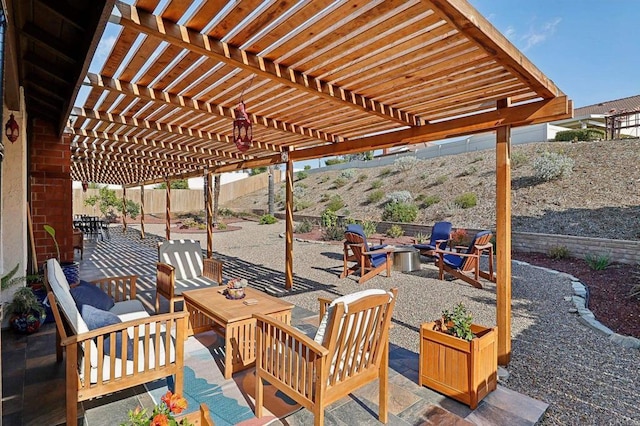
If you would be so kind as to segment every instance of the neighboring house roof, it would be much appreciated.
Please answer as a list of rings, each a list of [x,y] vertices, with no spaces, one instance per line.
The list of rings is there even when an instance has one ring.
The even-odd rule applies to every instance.
[[[574,117],[580,117],[589,116],[593,114],[609,115],[624,112],[640,110],[640,95],[637,95],[629,97],[615,100],[601,102],[597,104],[582,107],[574,109]]]

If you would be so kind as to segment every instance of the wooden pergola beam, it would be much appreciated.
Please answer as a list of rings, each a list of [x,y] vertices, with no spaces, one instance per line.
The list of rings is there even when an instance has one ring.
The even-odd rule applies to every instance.
[[[178,107],[187,111],[210,114],[230,120],[235,119],[235,111],[231,108],[211,103],[206,103],[187,97],[168,93],[132,83],[91,73],[87,73],[86,85],[92,87],[133,96],[143,100]],[[286,135],[295,134],[310,138],[316,139],[320,142],[333,142],[338,136],[326,132],[295,125],[271,118],[248,113],[251,123],[281,132]],[[278,151],[283,151],[278,146]],[[229,125],[231,130],[231,121]]]
[[[169,43],[211,59],[216,60],[266,78],[270,80],[336,103],[360,110],[403,125],[416,125],[416,117],[411,114],[313,77],[302,73],[292,68],[281,65],[247,51],[235,47],[159,16],[147,12],[122,2],[117,2],[116,6],[121,16],[112,15],[111,22],[117,23],[125,27]]]
[[[460,118],[387,133],[379,135],[344,141],[336,144],[329,144],[312,148],[290,152],[289,157],[296,161],[310,160],[329,156],[356,153],[371,150],[410,145],[494,130],[501,126],[507,126],[516,127],[553,121],[573,117],[573,103],[565,95],[556,98],[534,102]],[[239,170],[281,163],[280,155],[276,155],[271,157],[241,162],[216,168],[215,173]]]

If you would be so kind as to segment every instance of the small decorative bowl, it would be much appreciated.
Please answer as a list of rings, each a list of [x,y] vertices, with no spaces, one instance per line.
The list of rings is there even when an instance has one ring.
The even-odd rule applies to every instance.
[[[226,293],[226,297],[230,299],[241,299],[245,297],[245,293],[244,288],[227,288]]]

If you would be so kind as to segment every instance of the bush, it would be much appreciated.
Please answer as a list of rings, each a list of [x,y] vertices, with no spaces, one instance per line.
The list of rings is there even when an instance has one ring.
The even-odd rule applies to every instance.
[[[573,130],[568,130],[556,132],[555,141],[586,141],[601,140],[605,138],[605,131],[598,129],[577,129]]]
[[[371,182],[371,189],[377,189],[381,187],[383,183],[384,182],[380,179],[378,179]]]
[[[364,173],[363,173],[359,175],[356,181],[357,183],[361,183],[367,180],[368,179],[368,175]]]
[[[272,224],[277,223],[277,219],[272,215],[270,214],[266,214],[262,216],[261,215],[259,222],[260,225],[267,224]]]
[[[598,271],[606,269],[610,265],[611,261],[610,256],[605,254],[606,255],[593,255],[589,253],[585,256],[585,260],[591,269]]]
[[[557,259],[558,260],[568,258],[570,253],[569,252],[568,248],[565,246],[557,246],[550,248],[548,252],[548,256],[553,259]]]
[[[574,161],[570,158],[561,154],[550,152],[544,152],[542,155],[536,158],[533,163],[534,172],[536,177],[544,181],[549,181],[570,175],[574,164]]]
[[[322,239],[328,241],[338,241],[344,239],[344,230],[342,226],[334,225],[332,226],[323,228],[322,235]]]
[[[390,175],[391,175],[392,171],[390,168],[386,168],[382,170],[379,175],[381,177],[386,177]]]
[[[372,221],[364,220],[366,221],[362,221],[361,225],[365,234],[365,236],[369,237],[377,232],[377,223]]]
[[[310,232],[313,228],[313,223],[310,221],[306,219],[302,220],[304,221],[298,223],[294,229],[295,234],[296,233],[306,233]]]
[[[367,198],[368,203],[372,204],[380,202],[384,197],[384,195],[385,195],[383,190],[379,189],[375,190],[370,193],[369,194]]]
[[[528,159],[525,153],[520,151],[516,151],[518,152],[512,152],[511,157],[511,168],[516,169],[527,163]]]
[[[460,177],[469,176],[474,174],[477,172],[477,168],[474,166],[472,166],[460,172],[458,176]]]
[[[320,197],[320,202],[325,202],[329,200],[330,199],[330,195],[327,193],[323,193]]]
[[[331,227],[336,226],[338,221],[338,217],[335,211],[329,210],[330,209],[325,209],[321,216],[321,224],[323,228],[327,228]]]
[[[434,181],[434,185],[439,185],[443,184],[448,180],[448,176],[444,175],[443,175],[441,176],[440,176]]]
[[[336,212],[337,211],[344,207],[345,204],[340,195],[336,194],[330,198],[330,199],[327,205],[326,204],[326,209],[329,210]]]
[[[397,222],[410,223],[416,220],[418,212],[418,208],[414,204],[404,203],[389,203],[385,206],[384,211],[382,216],[382,220],[387,221]]]
[[[302,200],[294,198],[294,202],[293,205],[294,211],[301,211],[310,207],[312,204],[311,202],[306,200]]]
[[[300,171],[296,173],[297,179],[298,180],[302,180],[307,178],[308,177],[308,173],[304,171]]]
[[[221,208],[217,211],[220,216],[227,217],[235,217],[235,213],[231,210],[228,208]]]
[[[227,229],[227,225],[223,222],[220,222],[216,224],[217,228],[217,229],[221,230],[225,230]]]
[[[413,238],[415,239],[416,243],[421,244],[426,243],[430,241],[430,238],[428,234],[425,234],[421,232],[419,232],[415,234]]]
[[[325,175],[319,178],[319,183],[325,183],[330,180],[330,177],[327,175]]]
[[[346,169],[342,171],[341,172],[339,176],[348,180],[352,179],[356,174],[358,172],[354,169]]]
[[[401,157],[395,160],[393,164],[395,169],[399,172],[405,173],[419,166],[419,164],[422,162],[414,156],[404,156],[406,157]]]
[[[422,198],[422,208],[427,208],[440,202],[441,198],[437,195],[429,195]]]
[[[473,193],[464,193],[456,198],[454,201],[455,205],[463,209],[470,208],[476,206],[477,202],[477,198],[475,194]]]
[[[333,158],[335,159],[331,159],[325,160],[325,165],[328,166],[345,163],[347,162],[347,160],[343,158]]]
[[[387,230],[386,235],[393,238],[397,238],[402,236],[404,235],[404,231],[401,226],[397,225],[393,225]]]
[[[305,165],[303,169],[306,171],[311,169],[311,166],[309,165]]]
[[[346,186],[347,181],[345,178],[339,177],[333,181],[333,185],[335,189],[343,187],[345,184]]]
[[[388,194],[387,195],[386,197],[389,203],[406,203],[410,202],[414,199],[413,198],[410,192],[405,190],[401,191],[395,191]]]

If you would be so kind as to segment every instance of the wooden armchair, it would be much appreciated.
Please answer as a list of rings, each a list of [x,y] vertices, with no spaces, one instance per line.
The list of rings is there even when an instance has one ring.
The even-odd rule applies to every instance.
[[[492,233],[489,231],[481,231],[475,235],[468,247],[456,247],[457,252],[446,251],[439,249],[434,250],[437,256],[436,263],[439,268],[439,279],[443,281],[445,272],[446,272],[478,288],[483,288],[479,280],[480,277],[488,280],[494,282],[496,281],[493,265],[493,245],[491,242]],[[484,253],[488,253],[489,271],[480,270],[480,258]]]
[[[213,258],[203,258],[200,242],[195,240],[167,240],[158,245],[158,255],[159,261],[156,266],[157,273],[155,305],[156,313],[160,310],[160,295],[169,300],[169,311],[173,313],[175,302],[184,300],[182,294],[184,290],[200,288],[205,286],[222,285],[222,274],[223,262]]]
[[[385,247],[387,245],[370,246],[367,241],[364,231],[360,225],[353,224],[348,226],[345,232],[345,238],[343,252],[343,271],[340,278],[344,278],[359,271],[360,277],[357,282],[361,284],[377,275],[381,272],[386,270],[386,277],[391,277],[391,268],[393,261],[393,250]],[[355,264],[349,267],[349,262],[355,262]]]
[[[321,323],[315,338],[311,339],[300,331],[267,315],[253,314],[257,321],[256,396],[255,413],[258,418],[262,417],[263,397],[263,380],[268,382],[314,414],[314,426],[323,425],[325,407],[370,382],[379,379],[379,421],[387,423],[388,375],[388,332],[397,294],[397,288],[388,291],[371,289],[340,297],[331,302],[321,298]]]

